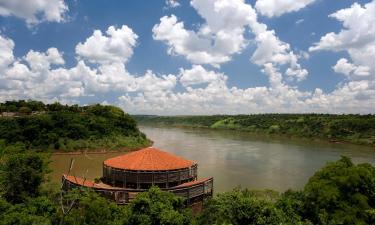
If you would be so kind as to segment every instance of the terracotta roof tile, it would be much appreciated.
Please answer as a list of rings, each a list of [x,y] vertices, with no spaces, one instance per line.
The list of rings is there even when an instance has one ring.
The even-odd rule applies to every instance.
[[[187,168],[195,164],[195,162],[188,160],[182,158],[169,153],[165,152],[153,147],[150,147],[136,151],[123,155],[105,160],[104,164],[110,167],[127,170],[149,171],[166,170],[173,170]]]
[[[115,189],[117,188],[103,183],[95,183],[94,181],[88,180],[83,179],[83,178],[70,175],[65,175],[64,173],[64,178],[69,181],[78,185],[87,187],[92,188],[109,189]]]

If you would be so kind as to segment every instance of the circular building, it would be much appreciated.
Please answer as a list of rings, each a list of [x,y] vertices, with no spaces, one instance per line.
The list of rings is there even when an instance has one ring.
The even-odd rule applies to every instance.
[[[136,197],[138,193],[146,191],[153,185],[158,186],[161,190],[170,192],[178,196],[185,198],[188,205],[201,204],[203,200],[213,195],[213,177],[197,180],[197,163],[160,150],[153,147],[147,148],[132,152],[116,157],[108,159],[103,162],[103,175],[100,181],[94,181],[68,174],[63,174],[62,179],[62,185],[64,190],[83,187],[92,189],[101,194],[105,197],[113,200],[118,204],[126,204]]]
[[[169,188],[188,182],[193,181],[197,179],[197,163],[193,162],[149,146],[148,148],[140,150],[116,157],[108,159],[103,162],[103,182],[113,185],[111,186],[139,189],[146,189],[154,185],[158,186],[161,188]]]

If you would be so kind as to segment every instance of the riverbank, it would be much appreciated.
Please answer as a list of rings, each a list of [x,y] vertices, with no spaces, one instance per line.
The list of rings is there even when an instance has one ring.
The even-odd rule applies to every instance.
[[[252,135],[267,135],[275,137],[300,138],[310,140],[316,140],[339,144],[345,143],[375,147],[375,115],[341,115],[319,114],[259,114],[255,115],[224,115],[202,116],[155,116],[133,115],[132,117],[141,125],[153,125],[174,127],[195,128],[200,128],[216,130],[223,130],[247,132]]]

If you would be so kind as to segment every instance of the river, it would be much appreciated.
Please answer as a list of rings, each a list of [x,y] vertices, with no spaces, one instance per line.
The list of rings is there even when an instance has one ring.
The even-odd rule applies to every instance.
[[[279,191],[284,191],[288,189],[300,189],[316,171],[328,162],[338,160],[342,154],[351,157],[355,163],[367,162],[375,165],[375,148],[345,144],[336,144],[323,142],[300,140],[293,140],[285,138],[278,138],[233,131],[163,127],[141,126],[140,129],[154,142],[154,146],[198,163],[198,177],[214,177],[215,193],[229,190],[238,186],[254,189],[271,189]],[[85,175],[90,180],[102,175],[102,160],[115,156],[122,153],[108,153],[106,154],[93,154],[72,156],[68,155],[53,155],[51,166],[53,170],[51,177],[53,181],[60,181],[62,173],[68,170],[70,160],[73,156],[75,160],[72,173],[77,176]]]

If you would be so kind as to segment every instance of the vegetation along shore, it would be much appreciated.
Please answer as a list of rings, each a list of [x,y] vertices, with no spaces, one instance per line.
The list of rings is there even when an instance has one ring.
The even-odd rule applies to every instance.
[[[56,152],[73,151],[95,151],[132,150],[147,146],[151,143],[142,132],[140,132],[134,119],[117,107],[111,106],[105,106],[97,104],[88,106],[68,105],[63,105],[59,103],[50,104],[46,104],[36,101],[24,101],[8,101],[4,103],[0,103],[0,112],[2,116],[0,118],[0,145],[4,151],[12,151],[16,149],[22,149],[38,151],[52,151]]]
[[[168,126],[178,126],[198,128],[221,129],[243,131],[260,134],[266,134],[293,137],[297,137],[322,140],[333,142],[345,142],[353,144],[358,144],[370,146],[375,146],[375,115],[361,115],[355,114],[344,115],[322,114],[256,114],[252,115],[227,115],[193,116],[165,116],[143,115],[133,115],[132,117],[140,124],[144,124]]]

